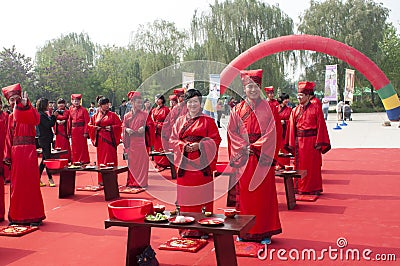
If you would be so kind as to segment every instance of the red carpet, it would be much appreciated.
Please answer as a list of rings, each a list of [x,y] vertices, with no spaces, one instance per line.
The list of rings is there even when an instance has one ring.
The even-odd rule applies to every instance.
[[[272,238],[272,244],[268,246],[267,257],[264,261],[249,257],[238,257],[238,265],[253,265],[259,263],[269,265],[272,258],[274,264],[287,265],[294,262],[298,265],[309,265],[319,262],[301,259],[294,261],[289,255],[295,256],[294,248],[301,254],[303,250],[315,250],[318,257],[324,249],[338,249],[344,254],[349,251],[358,250],[361,254],[363,250],[370,249],[371,261],[377,254],[389,261],[394,253],[400,259],[400,244],[399,229],[400,213],[398,209],[400,205],[400,162],[399,149],[335,149],[323,156],[323,165],[324,193],[314,202],[299,201],[293,210],[287,210],[282,179],[276,178],[281,222],[284,233]],[[47,187],[42,188],[47,218],[37,231],[20,237],[0,237],[0,265],[125,265],[126,240],[127,232],[126,228],[114,228],[104,229],[104,220],[108,218],[107,207],[103,192],[76,191],[75,196],[65,199],[58,199],[58,188]],[[214,246],[212,241],[196,253],[167,251],[157,249],[161,244],[178,235],[178,230],[152,229],[152,246],[156,251],[158,261],[163,265],[216,265]],[[322,265],[365,265],[366,261],[362,258],[358,261],[329,257],[329,253],[324,253]],[[77,173],[76,186],[97,185],[97,173]],[[146,192],[138,194],[121,194],[121,198],[144,198],[167,205],[167,211],[173,207],[155,199]],[[215,202],[214,209],[216,213],[223,213],[216,209],[225,207],[226,195]],[[288,261],[283,261],[276,256],[279,249],[283,250]],[[126,173],[119,175],[119,184],[124,185],[126,181]],[[6,209],[9,203],[9,185],[6,185]],[[226,150],[221,149],[221,161],[226,161]],[[58,185],[58,175],[53,177]],[[162,175],[168,175],[170,171],[164,171]],[[91,151],[91,157],[95,159],[95,154]],[[0,226],[9,224],[5,220]],[[392,262],[384,264],[396,265]],[[121,160],[120,164],[127,163]]]

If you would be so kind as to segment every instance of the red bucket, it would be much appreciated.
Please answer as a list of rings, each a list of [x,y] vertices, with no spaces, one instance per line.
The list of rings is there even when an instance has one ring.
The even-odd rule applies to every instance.
[[[108,205],[109,218],[111,219],[115,218],[115,219],[127,221],[132,220],[142,219],[148,214],[154,214],[153,204],[151,201],[143,199],[123,199],[121,200],[117,200],[110,203]]]
[[[43,161],[47,168],[50,169],[56,170],[57,169],[62,169],[66,166],[68,165],[68,159],[48,159]]]

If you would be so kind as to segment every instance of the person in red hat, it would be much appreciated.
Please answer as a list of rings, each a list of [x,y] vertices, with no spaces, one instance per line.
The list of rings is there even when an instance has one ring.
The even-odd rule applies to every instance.
[[[1,89],[6,98],[14,111],[8,116],[8,124],[4,154],[4,162],[11,167],[10,203],[8,217],[10,224],[27,224],[39,226],[45,218],[44,206],[40,188],[40,180],[38,168],[38,161],[35,138],[36,134],[36,125],[39,124],[40,118],[39,114],[29,101],[27,92],[22,93],[20,84],[15,84]]]
[[[86,108],[82,107],[81,104],[82,94],[71,94],[71,101],[72,105],[69,110],[70,112],[69,120],[68,121],[69,133],[71,137],[72,157],[72,162],[79,162],[83,164],[86,164],[90,162],[90,160],[87,142],[88,134],[88,124],[90,120],[89,114]]]
[[[5,199],[4,182],[6,179],[6,175],[8,166],[4,164],[3,159],[4,157],[5,139],[8,123],[8,118],[9,114],[8,113],[3,111],[3,104],[1,100],[0,101],[0,154],[0,222],[4,221],[5,209]]]
[[[94,147],[96,147],[97,163],[99,166],[104,165],[106,166],[111,163],[115,166],[118,166],[117,148],[120,143],[122,130],[122,123],[118,115],[114,112],[110,111],[110,102],[108,98],[102,96],[98,96],[96,100],[98,104],[99,108],[97,112],[90,118],[90,122],[88,124],[88,128],[89,136]],[[98,173],[98,184],[103,186],[103,181],[101,173]]]
[[[69,140],[68,127],[68,122],[67,124],[70,114],[70,113],[68,109],[66,109],[66,102],[64,99],[60,98],[57,101],[57,106],[58,114],[56,117],[56,123],[54,127],[55,136],[55,148],[63,150],[67,150],[67,154],[64,154],[60,155],[60,158],[68,159],[69,163],[70,162],[72,161],[71,156],[71,148]]]
[[[129,168],[126,186],[129,187],[144,188],[148,186],[148,180],[149,158],[147,150],[146,137],[146,133],[148,131],[151,120],[146,111],[141,110],[143,102],[140,92],[130,91],[127,96],[132,106],[131,110],[124,116],[122,128],[123,130],[123,141],[125,153],[128,155],[128,166]]]
[[[274,87],[272,86],[267,86],[269,87],[265,87],[264,90],[266,93],[267,100],[271,106],[273,106],[277,108],[279,105],[278,101],[274,97]]]
[[[152,122],[151,130],[152,130],[151,136],[153,137],[151,141],[153,146],[154,150],[158,152],[166,150],[170,147],[168,146],[164,146],[162,140],[162,133],[164,129],[164,123],[170,111],[168,107],[164,106],[166,101],[164,95],[158,93],[155,97],[155,102],[157,106],[151,110],[150,115]],[[170,166],[169,162],[167,157],[162,156],[158,156],[154,158],[155,166],[159,172],[163,171]]]
[[[172,90],[174,94],[177,98],[177,105],[173,108],[165,119],[162,134],[162,143],[164,147],[172,148],[169,142],[169,138],[170,138],[173,126],[178,117],[182,115],[186,115],[187,111],[187,107],[185,101],[184,103],[185,88],[180,88]]]
[[[256,215],[256,224],[246,233],[239,236],[238,241],[254,241],[269,245],[272,235],[281,233],[282,231],[279,217],[277,195],[275,183],[275,159],[278,153],[276,143],[277,136],[276,129],[276,120],[268,102],[260,97],[261,93],[262,69],[256,70],[241,71],[241,79],[244,87],[244,91],[246,98],[235,106],[231,111],[228,126],[228,141],[230,149],[230,165],[234,168],[237,181],[238,179],[236,208],[240,210],[241,214],[250,215]]]
[[[295,155],[295,166],[297,170],[307,170],[307,175],[299,180],[297,189],[299,194],[307,194],[318,195],[323,191],[321,170],[322,162],[322,155],[329,151],[331,148],[329,136],[321,106],[317,103],[311,101],[313,94],[315,82],[302,81],[298,83],[298,97],[299,105],[292,110],[289,121],[288,136],[288,144],[284,145],[288,151]]]
[[[278,111],[279,119],[280,119],[282,127],[282,134],[280,134],[281,138],[280,146],[279,151],[280,152],[284,153],[285,151],[284,146],[287,141],[286,136],[287,129],[289,125],[289,120],[292,109],[288,104],[290,99],[289,95],[285,93],[283,93],[277,98],[278,104],[279,102]],[[284,168],[285,165],[290,165],[290,157],[278,157],[278,164],[279,168]]]
[[[170,106],[170,110],[171,112],[173,108],[177,105],[178,101],[178,99],[176,95],[169,95],[169,99],[170,103],[169,101]]]

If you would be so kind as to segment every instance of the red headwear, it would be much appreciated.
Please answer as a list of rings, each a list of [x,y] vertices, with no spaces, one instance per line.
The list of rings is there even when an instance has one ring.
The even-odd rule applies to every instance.
[[[82,94],[71,94],[71,100],[76,99],[81,100],[82,96]]]
[[[130,100],[134,97],[140,98],[141,96],[140,92],[136,91],[132,91],[128,92],[127,96],[129,100]]]
[[[266,93],[271,92],[273,93],[274,91],[274,87],[273,86],[269,86],[264,88],[265,92],[268,92]]]
[[[248,85],[250,82],[254,82],[255,83],[260,87],[261,87],[262,79],[262,75],[263,71],[262,69],[258,69],[256,70],[244,70],[240,71],[241,79],[244,86]]]
[[[301,93],[308,94],[314,90],[315,84],[314,82],[303,81],[299,81],[301,82],[298,82],[298,93]]]
[[[178,99],[177,100],[177,95],[169,95],[169,100],[172,101],[177,101]]]
[[[174,89],[173,93],[178,97],[183,94],[185,93],[185,89],[184,88],[180,88],[178,89]]]
[[[6,99],[9,100],[10,97],[16,95],[22,96],[21,95],[22,90],[19,83],[16,84],[12,85],[2,88],[2,92]]]

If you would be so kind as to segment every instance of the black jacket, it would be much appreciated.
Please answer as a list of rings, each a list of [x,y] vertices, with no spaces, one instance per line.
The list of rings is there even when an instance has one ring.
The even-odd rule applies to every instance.
[[[40,117],[40,122],[38,126],[37,125],[38,133],[37,131],[38,135],[40,141],[47,141],[52,142],[54,136],[52,128],[55,124],[56,120],[56,118],[54,115],[48,116],[45,112],[39,111]]]

